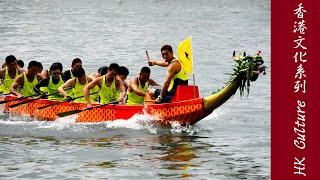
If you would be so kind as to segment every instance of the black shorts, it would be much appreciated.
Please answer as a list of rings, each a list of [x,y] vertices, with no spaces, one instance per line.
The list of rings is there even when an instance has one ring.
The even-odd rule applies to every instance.
[[[175,91],[173,90],[171,91],[167,91],[163,97],[162,98],[161,103],[166,103],[170,101],[173,97],[175,95]],[[157,98],[160,94],[162,90],[160,89],[156,89],[154,95],[155,98]]]

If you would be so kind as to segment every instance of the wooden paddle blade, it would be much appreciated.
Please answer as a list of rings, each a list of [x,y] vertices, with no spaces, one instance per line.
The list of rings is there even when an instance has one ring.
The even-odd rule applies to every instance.
[[[16,104],[10,105],[9,108],[14,108],[21,105],[34,101],[39,99],[41,98],[37,98],[33,99],[30,99]]]
[[[74,114],[79,113],[86,110],[91,110],[95,108],[100,108],[98,107],[106,106],[110,104],[118,104],[118,101],[115,101],[111,102],[107,104],[100,105],[94,106],[90,108],[86,108],[82,109],[69,111],[56,114],[56,115],[60,117],[64,117]]]
[[[79,109],[77,110],[69,111],[56,114],[56,115],[60,117],[64,117],[72,115],[83,111],[83,109]]]
[[[28,100],[15,104],[8,106],[11,108],[12,108],[25,104],[33,101],[36,100],[40,99],[42,97],[38,97],[33,99]],[[28,97],[21,97],[21,99],[20,98],[14,99],[16,100],[20,100],[26,98]],[[53,95],[58,93],[60,92],[56,92],[54,93],[46,95],[48,96]],[[31,95],[34,96],[38,96],[36,95]]]

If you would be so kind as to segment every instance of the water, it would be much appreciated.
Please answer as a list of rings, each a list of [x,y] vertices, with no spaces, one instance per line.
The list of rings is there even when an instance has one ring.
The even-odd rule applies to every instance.
[[[195,76],[202,97],[208,96],[211,92],[224,86],[229,79],[234,62],[231,57],[233,50],[244,51],[252,55],[260,49],[268,68],[267,75],[252,83],[249,97],[240,98],[239,93],[207,117],[193,126],[183,127],[176,125],[169,127],[162,127],[152,123],[152,118],[144,115],[134,116],[128,121],[121,120],[96,124],[80,124],[74,122],[74,117],[61,119],[55,122],[42,122],[22,116],[9,116],[0,112],[0,179],[180,179],[270,179],[270,1],[256,1],[252,0],[234,1],[202,0],[198,1],[156,0],[151,1],[141,0],[132,1],[126,0],[99,0],[93,1],[77,0],[61,1],[37,0],[23,1],[15,0],[5,1],[1,0],[0,5],[0,59],[4,60],[7,55],[12,54],[27,63],[31,60],[40,60],[47,69],[54,60],[62,62],[65,70],[70,68],[72,59],[79,57],[84,61],[83,66],[87,73],[94,73],[101,66],[115,62],[130,68],[129,80],[137,75],[142,66],[146,66],[145,49],[152,59],[161,59],[160,49],[163,44],[171,44],[175,50],[179,42],[192,35]],[[166,72],[166,68],[152,67],[151,78],[162,84]]]

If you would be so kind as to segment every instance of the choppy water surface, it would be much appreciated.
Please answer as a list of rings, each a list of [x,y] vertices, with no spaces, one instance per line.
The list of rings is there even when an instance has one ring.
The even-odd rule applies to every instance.
[[[270,68],[268,74],[260,77],[257,81],[252,83],[249,97],[240,98],[238,92],[234,97],[203,120],[192,126],[184,127],[174,124],[170,127],[162,127],[152,123],[152,118],[145,115],[134,116],[128,121],[121,120],[96,124],[81,124],[74,122],[74,116],[53,122],[44,122],[21,116],[11,116],[0,112],[0,179],[179,179],[270,179]],[[227,1],[210,0],[190,1],[143,0],[131,1],[127,0],[89,1],[38,0],[26,1],[11,0],[13,1],[0,1],[0,57],[3,61],[7,55],[12,54],[28,63],[31,59],[41,61],[46,69],[54,61],[62,62],[65,69],[69,69],[72,59],[79,57],[84,61],[83,65],[87,73],[95,72],[101,66],[115,62],[130,68],[129,80],[137,75],[142,66],[146,65],[145,49],[149,51],[151,58],[160,59],[160,49],[163,44],[171,44],[175,50],[179,42],[192,35],[196,83],[199,87],[201,96],[207,96],[213,91],[224,86],[229,79],[234,63],[231,57],[233,50],[246,52],[253,55],[257,50],[261,50],[267,66],[270,67],[270,1],[245,0],[240,2],[235,0]],[[152,78],[160,83],[164,81],[166,68],[152,67]]]

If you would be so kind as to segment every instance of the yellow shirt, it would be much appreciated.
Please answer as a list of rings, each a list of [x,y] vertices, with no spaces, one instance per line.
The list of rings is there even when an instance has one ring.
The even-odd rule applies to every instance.
[[[84,96],[84,93],[83,88],[88,84],[88,80],[86,76],[86,81],[84,85],[80,84],[79,80],[76,76],[75,80],[76,80],[75,86],[76,87],[72,88],[74,97],[76,98],[79,97]],[[80,98],[77,99],[73,101],[75,102],[78,102],[85,103],[86,101],[84,97]]]
[[[127,104],[130,105],[139,105],[144,103],[144,101],[145,97],[137,95],[136,93],[132,91],[131,93],[128,89],[127,93],[128,97]],[[142,89],[141,83],[139,79],[139,77],[137,78],[138,80],[138,89],[143,92],[145,93],[147,90],[147,89],[149,86],[148,82],[145,83],[143,88]]]
[[[25,72],[24,74],[23,72],[24,79],[24,83],[22,88],[22,92],[23,96],[29,96],[34,95],[36,94],[33,89],[38,83],[38,79],[36,75],[35,74],[34,78],[32,82],[29,82],[27,77]]]
[[[14,78],[13,79],[9,76],[8,67],[5,68],[5,73],[3,83],[2,85],[3,93],[6,94],[10,93],[10,89],[15,80],[17,76],[19,76],[18,70],[16,68],[16,74]]]
[[[63,82],[61,75],[59,78],[59,82],[56,84],[55,85],[52,81],[52,76],[50,76],[49,83],[47,87],[46,87],[48,91],[48,94],[54,94],[52,93],[58,92],[58,88],[62,85],[64,84],[64,80]],[[63,100],[65,99],[59,92],[58,94],[52,95],[47,98],[50,100]]]
[[[108,87],[105,82],[106,80],[106,76],[104,75],[102,79],[102,81],[99,96],[100,94],[100,104],[108,104],[110,102],[118,100],[116,99],[118,91],[116,87],[115,82],[116,81],[114,78],[110,86]]]
[[[168,91],[172,90],[172,87],[173,89],[175,79],[178,79],[176,78],[183,80],[183,81],[187,81],[188,79],[188,75],[187,75],[185,70],[182,64],[178,58],[176,58],[172,60],[170,64],[174,62],[174,61],[178,61],[180,63],[181,67],[180,71],[176,74],[175,74],[171,80],[168,90]]]

